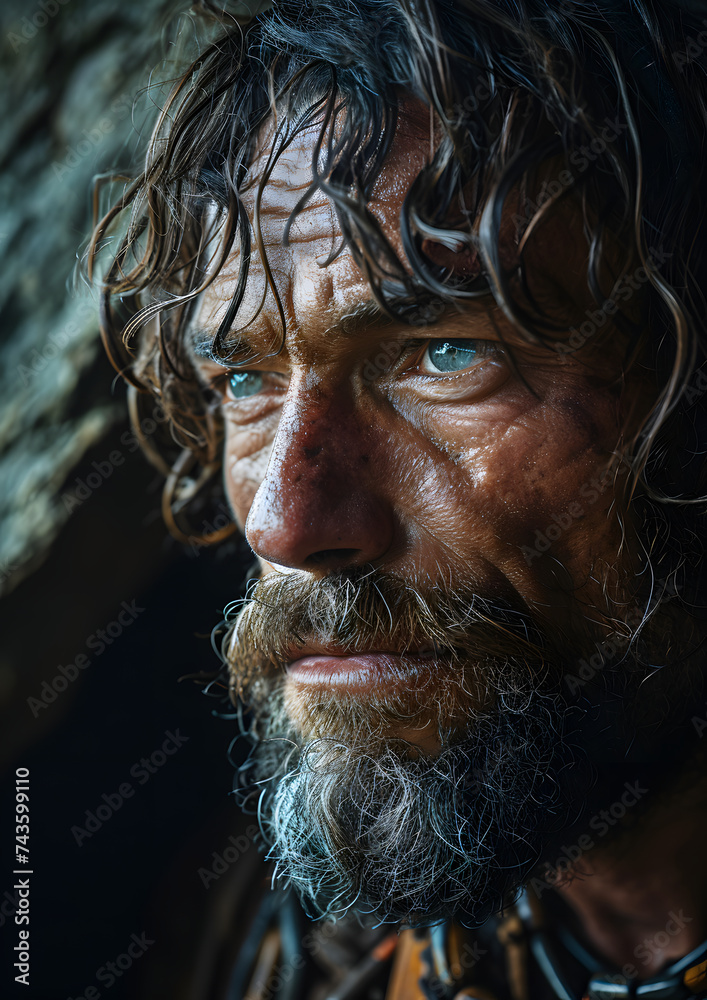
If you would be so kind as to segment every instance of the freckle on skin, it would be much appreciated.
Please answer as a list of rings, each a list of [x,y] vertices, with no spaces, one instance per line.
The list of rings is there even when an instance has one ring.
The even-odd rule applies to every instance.
[[[615,558],[618,528],[606,518],[614,479],[605,479],[605,498],[586,511],[581,532],[566,532],[551,553],[580,584],[558,584],[555,574],[539,574],[539,562],[529,566],[520,548],[535,545],[535,529],[544,531],[555,511],[562,517],[583,484],[599,480],[620,433],[616,395],[601,387],[613,363],[602,355],[595,371],[580,364],[570,355],[553,358],[561,368],[530,352],[525,364],[533,372],[533,392],[510,380],[497,393],[470,402],[437,404],[397,387],[389,401],[367,391],[359,397],[351,391],[351,363],[359,373],[364,359],[382,357],[386,371],[401,352],[385,347],[387,335],[374,326],[369,340],[339,342],[330,335],[330,322],[370,299],[370,287],[347,251],[325,269],[317,265],[341,239],[336,214],[326,199],[305,209],[286,249],[279,242],[284,221],[311,177],[311,138],[303,135],[276,167],[265,219],[275,267],[291,317],[281,372],[290,371],[287,408],[247,425],[226,421],[231,468],[226,485],[240,522],[245,523],[256,489],[264,482],[276,434],[279,447],[293,447],[258,508],[260,538],[315,494],[321,497],[322,510],[353,503],[347,492],[353,485],[390,508],[401,539],[386,555],[386,568],[417,579],[435,580],[447,562],[481,583],[488,577],[503,579],[524,599],[539,602],[554,623],[566,621],[565,603],[557,600],[558,592],[582,593],[585,604],[604,607],[604,591],[587,569],[600,556]],[[399,145],[377,187],[372,209],[399,254],[399,212],[411,182],[426,159],[416,133]],[[539,277],[556,274],[555,229],[582,257],[581,220],[575,209],[544,235],[546,247],[536,261]],[[204,300],[204,322],[213,325],[223,314],[234,288],[237,257]],[[257,306],[266,283],[257,259],[242,310],[244,319]],[[472,315],[482,339],[497,337],[498,311],[491,306]],[[583,264],[574,273],[564,261],[569,299],[583,303]],[[266,351],[279,320],[268,305],[261,338]],[[321,456],[307,441],[325,441]],[[333,547],[349,543],[333,533]],[[364,444],[373,450],[366,455],[355,451]],[[348,436],[339,441],[337,420]]]

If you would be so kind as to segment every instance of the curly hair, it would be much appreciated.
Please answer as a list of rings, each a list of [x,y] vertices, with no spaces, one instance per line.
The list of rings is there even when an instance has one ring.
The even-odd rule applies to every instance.
[[[388,314],[411,325],[433,321],[435,303],[457,303],[489,292],[523,337],[570,350],[607,325],[626,333],[628,363],[647,365],[655,378],[655,403],[627,453],[653,557],[672,573],[695,548],[705,490],[701,442],[706,424],[705,301],[707,250],[703,230],[707,193],[704,159],[707,84],[702,30],[707,7],[698,0],[454,0],[276,0],[275,5],[244,25],[204,1],[201,13],[221,18],[218,33],[174,84],[154,130],[144,168],[96,225],[89,249],[90,268],[107,244],[114,249],[101,281],[103,338],[112,362],[137,392],[131,412],[139,428],[142,403],[156,396],[169,418],[170,433],[158,446],[146,441],[149,456],[166,474],[164,514],[177,537],[195,538],[177,519],[202,486],[215,495],[223,432],[217,399],[200,385],[189,357],[186,330],[193,305],[237,245],[241,248],[237,286],[213,345],[213,354],[228,362],[228,340],[246,290],[251,254],[258,252],[285,328],[285,316],[263,247],[256,206],[281,153],[301,130],[318,126],[310,184],[292,213],[290,224],[316,192],[324,192],[336,213],[343,240],[325,265],[346,247],[368,280],[373,297]],[[537,223],[570,195],[580,202],[588,247],[586,282],[600,317],[588,333],[581,325],[573,335],[534,298],[527,272]],[[372,187],[386,164],[403,95],[412,95],[429,108],[441,141],[410,187],[399,220],[405,263],[389,243],[369,205]],[[431,261],[421,250],[423,239],[451,237],[480,255],[482,275],[455,274]],[[616,308],[616,290],[639,265],[641,310]],[[501,225],[512,194],[517,254],[511,270],[502,256]],[[272,126],[265,166],[256,178],[248,171],[264,125]],[[609,240],[622,248],[623,260],[611,288],[606,281]],[[539,170],[551,161],[561,164],[560,180],[538,186]],[[242,199],[254,191],[256,211],[251,223]],[[229,525],[204,540],[218,540],[232,529]],[[114,235],[127,214],[123,235]],[[607,140],[607,121],[616,126]]]

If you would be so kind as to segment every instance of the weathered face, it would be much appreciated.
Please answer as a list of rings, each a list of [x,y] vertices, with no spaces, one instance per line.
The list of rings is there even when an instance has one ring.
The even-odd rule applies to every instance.
[[[226,434],[224,473],[229,502],[267,576],[288,574],[276,601],[259,605],[260,636],[277,635],[254,671],[270,678],[283,703],[277,725],[292,724],[297,740],[346,739],[351,746],[364,730],[387,755],[386,739],[407,741],[433,757],[445,752],[451,734],[474,739],[474,721],[506,699],[503,686],[505,660],[482,629],[497,606],[505,615],[490,626],[514,634],[506,685],[540,684],[547,665],[541,654],[524,656],[514,613],[538,627],[554,650],[550,670],[573,669],[577,659],[607,634],[632,576],[622,490],[625,480],[615,458],[645,390],[622,376],[622,338],[607,338],[604,320],[583,336],[583,348],[570,352],[529,344],[488,295],[460,311],[437,312],[431,325],[411,326],[389,321],[372,305],[369,284],[346,250],[323,266],[342,239],[328,198],[315,195],[298,216],[283,247],[284,224],[311,180],[311,150],[315,132],[303,133],[281,157],[264,190],[259,212],[266,255],[284,310],[284,326],[258,254],[253,254],[249,286],[236,322],[241,343],[230,370],[203,358],[198,361],[203,379],[222,391]],[[530,274],[536,300],[570,327],[594,307],[586,289],[586,245],[577,208],[569,198],[537,230]],[[403,198],[429,152],[429,139],[411,123],[404,123],[374,194],[373,207],[392,245],[400,250],[399,219]],[[202,335],[216,330],[235,291],[237,254],[204,294],[197,322]],[[427,630],[407,605],[440,592],[456,596]],[[370,569],[373,579],[396,583],[361,600],[356,587]],[[450,258],[450,251],[428,243],[429,255]],[[477,597],[480,603],[468,622],[458,620]],[[288,633],[289,595],[298,602]],[[511,235],[504,251],[511,258],[516,249]]]
[[[284,307],[285,333],[258,254],[253,255],[249,288],[236,320],[242,346],[233,359],[237,371],[200,359],[204,379],[222,390],[226,433],[224,483],[236,518],[266,572],[297,569],[315,581],[339,570],[372,565],[423,590],[438,581],[467,581],[481,597],[518,601],[557,635],[567,632],[570,645],[600,632],[603,622],[617,613],[610,599],[620,594],[629,565],[621,540],[623,470],[615,459],[635,411],[638,389],[623,378],[621,338],[606,341],[608,318],[580,336],[582,350],[558,351],[530,344],[510,323],[489,295],[460,311],[433,312],[434,324],[413,327],[388,321],[372,304],[368,283],[347,250],[322,267],[341,237],[330,202],[322,195],[312,199],[291,228],[287,248],[281,244],[286,221],[311,179],[311,131],[283,153],[264,192],[260,212],[265,252]],[[577,208],[570,204],[553,215],[535,242],[531,273],[536,299],[556,317],[566,317],[567,338],[592,307],[585,280],[587,249]],[[399,249],[398,222],[404,195],[428,155],[428,142],[412,128],[402,132],[375,192],[374,208],[392,244]],[[196,325],[205,333],[216,330],[236,287],[238,254],[206,292]]]

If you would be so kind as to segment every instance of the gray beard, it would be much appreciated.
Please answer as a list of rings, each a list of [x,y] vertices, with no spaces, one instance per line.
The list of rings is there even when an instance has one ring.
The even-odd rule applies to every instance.
[[[543,858],[556,856],[560,842],[579,827],[586,810],[611,801],[612,783],[636,778],[635,766],[647,749],[653,763],[661,757],[659,734],[667,698],[656,697],[663,682],[676,694],[674,676],[653,677],[645,685],[646,667],[623,642],[622,653],[577,693],[562,682],[569,662],[516,608],[488,605],[461,593],[409,597],[409,589],[392,578],[367,575],[352,581],[344,578],[304,587],[294,576],[260,582],[224,647],[234,686],[252,708],[251,738],[255,744],[248,768],[261,826],[278,879],[295,886],[310,914],[340,917],[349,912],[381,921],[427,924],[451,917],[476,926],[507,904]],[[408,638],[410,648],[422,641],[434,642],[444,664],[426,687],[406,689],[398,699],[322,697],[295,716],[285,694],[282,650],[294,639],[319,633],[349,648],[393,648],[391,628]],[[441,750],[430,756],[405,740],[390,737],[399,722],[407,731],[432,720]],[[481,676],[487,696],[482,707],[470,694]],[[638,748],[637,731],[651,736],[631,762],[628,748]],[[376,596],[387,614],[374,613]]]
[[[259,720],[260,737],[252,761],[259,794],[259,817],[276,875],[295,886],[310,914],[340,917],[350,911],[384,921],[425,924],[451,916],[477,925],[503,906],[535,865],[549,841],[566,826],[573,801],[577,810],[589,778],[588,768],[560,730],[557,699],[511,684],[498,691],[495,710],[474,717],[462,738],[447,743],[435,757],[423,756],[403,740],[386,740],[368,748],[328,737],[302,742],[285,714],[280,691],[270,692],[268,718]]]

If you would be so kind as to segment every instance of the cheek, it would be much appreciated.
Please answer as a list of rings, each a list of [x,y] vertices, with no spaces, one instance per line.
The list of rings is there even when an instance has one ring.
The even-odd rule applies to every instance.
[[[572,391],[546,393],[539,401],[515,389],[503,393],[504,397],[475,407],[430,411],[425,428],[426,444],[435,443],[425,462],[418,461],[420,480],[418,523],[429,524],[429,512],[434,507],[436,529],[452,550],[467,560],[479,555],[517,579],[528,575],[527,548],[535,546],[538,531],[553,542],[550,552],[580,578],[595,557],[615,555],[618,519],[606,515],[617,493],[612,473],[607,473],[619,434],[619,414],[615,396],[578,386]]]
[[[278,416],[259,422],[258,428],[244,428],[236,426],[231,422],[226,422],[226,437],[224,453],[224,482],[226,494],[239,527],[243,531],[247,516],[256,493],[265,476],[272,449]]]
[[[481,490],[497,522],[506,526],[516,525],[518,530],[538,524],[538,520],[579,500],[583,486],[609,464],[612,447],[603,447],[600,439],[584,428],[569,421],[552,420],[559,415],[552,413],[548,418],[537,420],[529,419],[516,424],[506,432],[498,442],[490,445],[482,458],[483,474]]]

